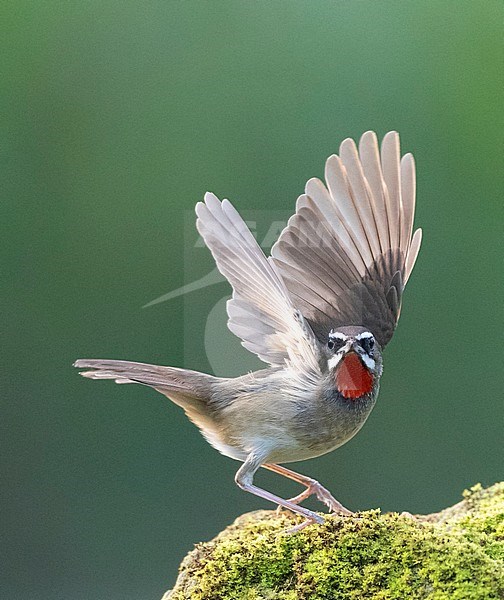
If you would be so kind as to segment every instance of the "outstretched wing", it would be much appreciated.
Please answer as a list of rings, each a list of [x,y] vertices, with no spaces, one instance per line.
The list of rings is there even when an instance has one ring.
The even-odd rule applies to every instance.
[[[403,291],[414,264],[421,244],[421,229],[413,230],[415,203],[415,169],[413,155],[407,154],[401,158],[398,133],[390,132],[384,137],[380,153],[375,132],[367,132],[361,137],[358,150],[352,139],[343,140],[339,154],[328,158],[325,170],[326,186],[315,177],[306,184],[305,194],[299,197],[295,213],[272,249],[272,257],[296,306],[308,321],[319,340],[324,341],[332,328],[348,325],[362,325],[372,332],[382,347],[391,340],[399,316]]]
[[[243,346],[256,354],[264,361],[274,366],[294,365],[299,373],[312,377],[319,373],[318,356],[318,343],[310,327],[301,314],[293,305],[288,291],[274,264],[268,260],[242,218],[228,200],[219,201],[214,194],[206,193],[205,202],[196,204],[197,224],[198,230],[213,256],[219,270],[229,281],[233,288],[233,297],[227,304],[229,330],[242,339]]]

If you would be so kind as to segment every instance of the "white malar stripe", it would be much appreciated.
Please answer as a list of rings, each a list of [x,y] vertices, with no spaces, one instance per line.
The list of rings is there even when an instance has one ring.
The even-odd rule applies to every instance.
[[[358,354],[363,361],[366,366],[369,370],[374,372],[376,364],[374,358],[373,360],[370,356],[365,353],[361,354]]]
[[[339,353],[331,357],[328,361],[328,365],[329,369],[332,369],[336,367],[341,360],[343,356],[343,354]]]

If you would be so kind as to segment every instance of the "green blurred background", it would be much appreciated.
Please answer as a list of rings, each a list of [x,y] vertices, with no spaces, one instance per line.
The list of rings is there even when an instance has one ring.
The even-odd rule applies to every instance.
[[[237,464],[211,449],[179,409],[150,389],[81,380],[70,364],[78,357],[121,358],[210,370],[203,341],[207,314],[228,291],[225,283],[142,310],[143,304],[212,270],[210,255],[201,249],[190,265],[184,258],[196,235],[186,216],[207,189],[232,199],[239,210],[290,212],[308,177],[322,175],[324,161],[346,136],[357,137],[367,129],[401,131],[403,150],[415,152],[418,172],[418,225],[424,226],[424,245],[405,297],[400,327],[387,352],[380,401],[362,433],[339,451],[297,467],[327,484],[348,507],[429,512],[458,501],[462,489],[479,481],[488,485],[501,478],[502,378],[502,280],[500,276],[503,103],[502,3],[494,1],[378,2],[115,1],[2,2],[1,70],[2,352],[1,462],[2,599],[158,599],[174,582],[179,561],[195,542],[209,539],[241,513],[268,505],[236,488],[233,479]],[[297,489],[267,473],[257,480],[282,495]],[[223,350],[231,338],[222,332]]]

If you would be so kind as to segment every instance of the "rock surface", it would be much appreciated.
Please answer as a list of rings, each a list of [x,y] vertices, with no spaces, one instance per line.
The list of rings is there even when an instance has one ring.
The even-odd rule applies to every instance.
[[[485,490],[478,485],[463,493],[465,498],[456,505],[433,515],[382,514],[377,510],[359,513],[352,517],[328,516],[324,524],[309,526],[296,534],[284,533],[299,520],[289,513],[258,511],[243,515],[211,541],[199,544],[182,562],[179,576],[174,589],[166,593],[162,600],[331,600],[361,599],[495,600],[504,598],[504,483],[499,483]]]

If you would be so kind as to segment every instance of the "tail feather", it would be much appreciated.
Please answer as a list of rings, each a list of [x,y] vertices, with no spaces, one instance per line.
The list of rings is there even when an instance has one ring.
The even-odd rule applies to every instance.
[[[77,368],[92,369],[79,372],[83,377],[94,379],[111,379],[120,384],[135,383],[149,386],[169,397],[172,401],[186,409],[192,408],[200,412],[206,412],[206,405],[211,396],[213,384],[217,378],[203,373],[172,367],[159,366],[135,362],[116,360],[94,359],[79,359],[72,365]]]

